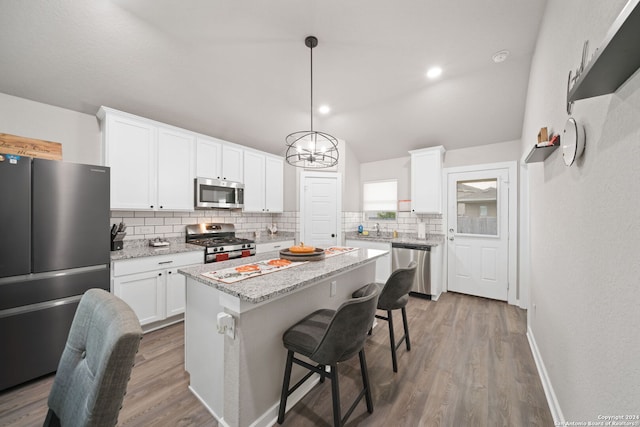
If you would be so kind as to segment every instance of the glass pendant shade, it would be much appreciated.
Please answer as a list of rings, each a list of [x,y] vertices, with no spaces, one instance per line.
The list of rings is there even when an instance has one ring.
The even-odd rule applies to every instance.
[[[299,131],[289,134],[286,138],[286,142],[287,148],[285,157],[287,162],[293,166],[307,168],[327,168],[337,165],[339,155],[338,148],[338,140],[330,134],[313,130],[313,58],[312,49],[317,46],[318,40],[312,36],[308,36],[305,40],[305,45],[310,48],[311,56],[311,123],[310,130],[306,131]]]

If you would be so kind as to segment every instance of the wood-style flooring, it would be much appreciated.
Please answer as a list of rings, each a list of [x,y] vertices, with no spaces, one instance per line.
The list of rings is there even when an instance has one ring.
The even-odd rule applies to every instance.
[[[506,303],[447,292],[436,302],[415,298],[409,299],[408,312],[412,349],[408,353],[403,344],[398,353],[399,373],[392,372],[387,323],[380,320],[365,348],[373,394],[374,414],[367,413],[364,401],[356,408],[347,425],[352,426],[554,426],[526,337],[526,312]],[[179,324],[144,335],[119,419],[120,426],[217,426],[216,421],[187,389],[188,375],[184,370],[183,324]],[[46,413],[46,400],[54,376],[48,376],[0,393],[0,426],[41,426]],[[330,381],[318,385],[287,413],[283,426],[332,426]],[[356,357],[339,366],[341,399],[344,413],[362,385],[358,362]],[[397,338],[402,334],[401,317],[399,312],[394,314]]]

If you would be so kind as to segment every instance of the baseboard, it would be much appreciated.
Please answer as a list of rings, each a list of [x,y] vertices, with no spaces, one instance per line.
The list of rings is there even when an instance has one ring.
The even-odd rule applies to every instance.
[[[294,392],[287,398],[287,410],[289,410],[305,396],[315,385],[319,383],[320,377],[319,375],[313,375]],[[279,401],[278,401],[250,425],[250,427],[269,427],[277,425],[277,419],[279,408]]]
[[[532,331],[528,326],[527,331],[527,337],[534,360],[537,367],[540,379],[542,383],[545,394],[555,425],[565,425],[565,420],[546,369]]]
[[[188,387],[191,392],[201,403],[207,410],[217,421],[219,426],[222,427],[231,427],[225,421],[225,420],[213,411],[207,404],[191,386],[190,384]]]

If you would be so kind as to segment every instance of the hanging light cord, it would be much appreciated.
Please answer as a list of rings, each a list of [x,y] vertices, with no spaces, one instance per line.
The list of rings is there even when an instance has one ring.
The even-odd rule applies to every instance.
[[[310,75],[311,79],[310,84],[310,113],[311,123],[310,130],[313,131],[313,43],[310,47]]]

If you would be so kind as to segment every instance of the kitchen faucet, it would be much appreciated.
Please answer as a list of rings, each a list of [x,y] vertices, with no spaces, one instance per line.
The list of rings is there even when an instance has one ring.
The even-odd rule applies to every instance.
[[[378,236],[380,236],[380,228],[379,223],[375,223],[375,228],[377,237]]]

